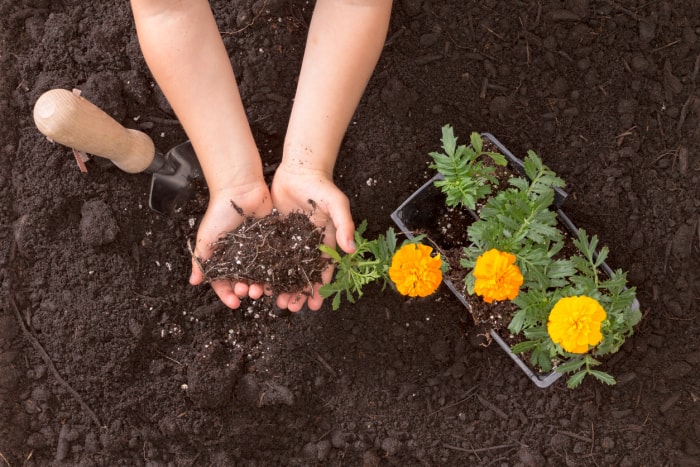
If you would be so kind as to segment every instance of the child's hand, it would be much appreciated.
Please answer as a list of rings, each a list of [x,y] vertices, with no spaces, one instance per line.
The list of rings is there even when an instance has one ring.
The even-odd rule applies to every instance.
[[[210,200],[207,211],[202,219],[197,235],[194,255],[202,260],[208,259],[212,254],[211,244],[224,234],[238,227],[243,221],[244,217],[237,212],[232,205],[232,201],[241,208],[246,216],[262,217],[272,212],[272,203],[269,191],[263,180],[258,183],[229,189],[210,194]],[[258,299],[266,292],[262,284],[254,284],[248,285],[241,282],[235,283],[224,280],[211,282],[212,288],[226,306],[235,309],[240,306],[242,298],[248,296],[254,299]],[[191,275],[189,280],[192,285],[199,285],[204,279],[203,273],[193,258]]]
[[[283,214],[295,211],[302,211],[309,214],[314,225],[325,227],[324,243],[334,249],[337,243],[342,250],[348,253],[354,252],[354,224],[351,216],[348,197],[333,183],[331,175],[318,170],[309,169],[283,162],[277,170],[272,186],[273,205]],[[322,305],[323,299],[318,291],[322,284],[314,284],[312,290],[306,290],[293,296],[287,293],[280,294],[277,299],[277,306],[295,312],[300,310],[306,301],[310,310],[318,310]],[[333,268],[329,267],[322,274],[324,284],[332,280]]]

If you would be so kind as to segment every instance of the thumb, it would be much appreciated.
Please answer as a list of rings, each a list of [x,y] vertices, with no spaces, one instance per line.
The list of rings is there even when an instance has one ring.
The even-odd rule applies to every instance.
[[[188,249],[190,250],[191,258],[191,271],[189,279],[189,283],[192,285],[198,285],[205,280],[205,276],[203,268],[203,262],[207,260],[211,256],[212,252],[209,242],[205,241],[202,237],[201,226],[200,227],[200,232],[198,232],[194,247],[188,243]]]
[[[192,259],[192,264],[191,273],[189,279],[189,283],[192,285],[198,285],[203,281],[204,277],[203,271],[202,271],[198,261],[194,256]]]
[[[340,209],[331,211],[330,214],[331,219],[336,229],[336,241],[339,247],[346,253],[353,253],[356,248],[354,240],[354,233],[355,229],[353,220],[348,207],[346,206]]]
[[[191,273],[189,279],[189,283],[192,285],[197,285],[203,282],[204,278],[204,274],[201,262],[205,260],[198,253],[196,248],[192,249],[190,245],[191,257]],[[199,239],[197,239],[197,243],[199,243]]]

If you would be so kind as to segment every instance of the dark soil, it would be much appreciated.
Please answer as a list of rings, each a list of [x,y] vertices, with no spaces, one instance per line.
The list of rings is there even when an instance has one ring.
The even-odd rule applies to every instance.
[[[162,151],[187,139],[143,63],[127,2],[0,1],[0,167],[0,278],[0,465],[700,465],[700,274],[700,100],[697,89],[700,70],[700,12],[695,1],[466,1],[397,0],[384,53],[347,133],[336,168],[336,182],[350,197],[355,221],[369,220],[368,237],[387,230],[390,212],[432,175],[428,153],[439,148],[440,126],[450,122],[464,143],[471,131],[489,131],[521,157],[531,148],[568,183],[567,215],[611,248],[610,267],[628,269],[645,317],[634,337],[603,367],[619,381],[611,388],[588,379],[576,390],[567,390],[563,379],[547,390],[535,387],[498,346],[484,347],[465,309],[445,287],[429,299],[405,300],[391,291],[369,286],[358,304],[291,315],[275,309],[270,298],[245,302],[238,312],[224,308],[208,286],[188,286],[190,259],[186,241],[194,236],[199,211],[166,218],[147,209],[149,176],[125,174],[105,160],[92,159],[81,174],[69,150],[46,141],[34,127],[31,112],[38,95],[53,87],[76,88],[125,125],[147,131]],[[304,0],[212,1],[266,167],[278,162],[312,8]]]
[[[270,214],[261,218],[246,218],[239,227],[219,238],[214,244],[212,257],[204,261],[197,261],[204,273],[206,282],[218,280],[230,280],[250,284],[255,283],[266,284],[273,293],[297,293],[311,289],[313,284],[322,282],[321,272],[329,265],[328,260],[322,257],[319,247],[322,243],[324,229],[316,227],[304,213],[296,212],[283,216],[276,209]]]

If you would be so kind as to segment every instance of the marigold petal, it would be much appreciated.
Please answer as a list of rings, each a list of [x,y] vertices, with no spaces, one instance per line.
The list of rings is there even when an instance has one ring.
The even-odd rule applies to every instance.
[[[442,259],[438,256],[432,256],[433,248],[427,245],[410,243],[403,246],[394,254],[389,271],[389,276],[401,294],[413,297],[424,297],[433,293],[439,286],[442,281]]]
[[[474,290],[477,295],[481,296],[486,303],[491,303],[496,300],[503,300],[507,299],[512,300],[517,297],[521,286],[524,280],[519,268],[515,264],[516,259],[515,255],[495,249],[490,249],[478,257],[472,273],[475,279]]]
[[[595,346],[602,341],[601,325],[608,315],[598,301],[590,297],[583,295],[562,298],[555,304],[550,313],[547,325],[547,330],[553,342],[561,345],[564,350],[573,353],[586,353],[591,346]]]

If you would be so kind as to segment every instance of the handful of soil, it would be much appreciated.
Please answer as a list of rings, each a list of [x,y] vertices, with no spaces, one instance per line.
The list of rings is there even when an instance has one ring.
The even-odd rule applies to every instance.
[[[212,257],[204,261],[199,261],[207,282],[226,280],[237,282],[268,284],[274,293],[298,293],[310,288],[312,284],[322,282],[321,273],[328,265],[329,259],[321,256],[319,247],[322,243],[324,229],[313,224],[307,215],[301,212],[294,212],[282,217],[276,209],[272,213],[262,218],[246,218],[240,226],[224,235],[212,245],[214,249]]]

